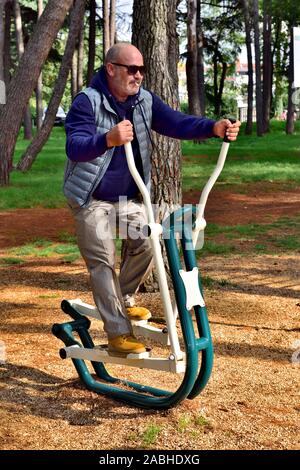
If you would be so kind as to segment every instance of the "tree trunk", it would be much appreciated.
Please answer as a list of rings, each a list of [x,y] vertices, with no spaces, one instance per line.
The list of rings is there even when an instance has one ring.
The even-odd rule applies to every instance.
[[[204,51],[203,53],[204,45],[204,40],[202,27],[201,8],[201,0],[197,0],[197,18],[196,22],[197,42],[197,66],[198,84],[198,88],[200,103],[200,114],[205,117],[205,90],[204,67]]]
[[[76,45],[73,53],[71,69],[71,94],[72,100],[74,99],[78,91],[77,87],[78,85],[77,75],[78,69],[78,51]]]
[[[114,45],[116,40],[116,0],[110,0],[110,13],[109,17],[110,33],[110,47]]]
[[[216,114],[216,105],[218,93],[218,64],[217,55],[218,54],[214,53],[212,58],[213,64],[213,88],[214,94],[213,92],[214,98],[214,114]]]
[[[4,55],[3,59],[4,69],[4,80],[7,87],[9,83],[11,78],[11,69],[12,65],[11,54],[11,29],[12,7],[12,0],[7,0],[5,4],[5,26],[4,49]]]
[[[104,58],[107,52],[110,47],[110,34],[109,13],[109,0],[102,0],[103,10],[103,54]]]
[[[133,43],[137,46],[144,56],[144,62],[150,72],[145,78],[145,86],[159,96],[174,109],[178,109],[179,104],[178,95],[178,85],[177,66],[179,54],[176,27],[176,0],[162,0],[158,2],[154,0],[134,0],[133,13]],[[152,199],[157,208],[157,220],[161,220],[180,205],[182,196],[181,177],[181,142],[156,134],[153,135],[154,147],[152,155]],[[154,283],[150,288],[156,288]],[[149,290],[149,283],[146,284]]]
[[[271,36],[271,0],[264,0],[263,5],[263,12],[264,16],[263,21],[263,132],[266,133],[270,131],[270,117],[271,107],[272,85],[272,74],[273,64],[272,59]]]
[[[187,47],[186,75],[187,79],[187,87],[188,97],[189,113],[195,115],[201,115],[200,98],[199,94],[198,77],[198,60],[197,33],[196,29],[197,7],[197,0],[188,0],[187,23],[187,36],[188,40]]]
[[[24,45],[22,27],[22,22],[20,5],[18,0],[14,0],[14,10],[15,20],[16,38],[19,61],[19,63],[24,53]],[[30,106],[28,103],[24,113],[24,140],[32,140],[32,122],[31,115]]]
[[[256,93],[256,112],[257,132],[257,136],[262,136],[263,134],[262,98],[261,68],[260,40],[259,27],[259,19],[258,0],[253,0],[253,10],[254,32],[255,56]]]
[[[274,45],[274,53],[275,57],[274,62],[275,89],[274,96],[274,101],[275,117],[280,120],[283,112],[283,101],[282,97],[283,93],[283,86],[282,82],[281,63],[282,58],[281,53],[281,47],[282,25],[282,20],[278,19],[276,23],[276,33],[275,37],[276,37]]]
[[[5,7],[4,3],[0,3],[0,79],[3,83],[4,81],[4,54],[5,34],[5,26],[4,17]]]
[[[96,48],[95,44],[96,38],[96,0],[90,0],[89,7],[89,34],[88,45],[89,43],[88,52],[88,58],[87,81],[86,79],[87,85],[89,85],[94,75],[95,61]]]
[[[85,11],[85,0],[76,0],[76,1],[70,16],[70,22],[69,33],[59,72],[49,104],[47,110],[43,124],[41,129],[38,133],[21,158],[17,166],[17,170],[26,171],[30,169],[38,154],[42,149],[44,145],[47,141],[52,130],[58,108],[62,98],[72,63],[72,59],[78,36],[80,33],[81,24]]]
[[[159,2],[152,0],[134,0],[133,17],[133,42],[139,49],[143,55],[147,69],[151,71],[145,78],[145,87],[158,95],[173,108],[178,109],[179,105],[178,94],[178,76],[174,72],[178,59],[178,49],[174,50],[174,43],[171,43],[171,38],[176,38],[176,0],[163,0]],[[153,201],[160,206],[161,217],[170,206],[178,206],[181,201],[181,153],[180,142],[160,135],[154,134],[153,138],[155,145],[152,155],[152,169]],[[172,73],[170,73],[170,63],[172,63]]]
[[[81,20],[80,30],[79,34],[78,45],[77,69],[77,92],[81,91],[83,87],[83,77],[84,57],[84,15]]]
[[[290,33],[289,56],[288,79],[289,84],[288,89],[288,105],[286,125],[286,134],[293,134],[294,130],[294,123],[295,103],[293,103],[293,93],[294,71],[294,52],[293,31],[293,27],[290,25],[289,29]]]
[[[36,123],[37,131],[41,130],[43,113],[42,91],[42,72],[39,76],[36,89]],[[43,12],[43,0],[37,0],[37,7],[38,19],[39,19]]]
[[[218,118],[219,117],[221,116],[222,104],[222,99],[224,87],[228,65],[226,62],[222,62],[222,69],[219,86],[218,88],[217,97],[215,104],[215,114]]]
[[[24,119],[23,124],[24,122],[24,140],[32,140],[33,135],[32,132],[32,117],[31,112],[30,105],[28,104],[25,110]]]
[[[247,96],[247,120],[245,130],[245,135],[251,135],[253,126],[253,93],[254,89],[253,74],[252,48],[251,29],[250,15],[249,8],[249,4],[248,0],[242,0],[242,4],[244,17],[246,38],[247,59],[248,65],[248,73]]]
[[[68,11],[72,4],[72,0],[64,0],[64,2],[58,2],[55,0],[49,0],[46,7],[33,32],[14,75],[11,80],[7,90],[7,98],[6,105],[0,107],[0,186],[9,185],[9,174],[12,168],[12,162],[13,154],[18,134],[26,106],[35,87],[42,67],[48,55],[54,41]]]

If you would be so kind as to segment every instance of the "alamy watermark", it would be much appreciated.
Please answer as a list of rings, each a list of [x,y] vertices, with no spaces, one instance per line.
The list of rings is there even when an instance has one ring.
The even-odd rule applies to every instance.
[[[6,361],[6,351],[5,344],[4,342],[0,340],[0,364],[4,364]]]
[[[148,224],[146,215],[143,212],[142,206],[134,204],[132,206],[132,201],[121,195],[117,203],[111,203],[109,209],[106,207],[99,211],[95,217],[97,222],[96,229],[97,237],[101,240],[109,240],[118,238],[123,239],[129,238],[132,240],[144,239],[149,237],[151,228]],[[173,234],[171,227],[175,222],[176,230],[176,238],[181,240],[185,237],[185,250],[195,249],[194,248],[191,238],[195,217],[191,204],[186,204],[178,211],[175,221],[170,215],[174,210],[174,206],[164,207],[164,214],[162,239],[169,239]],[[196,248],[201,248],[203,244],[203,231],[201,231],[197,243]],[[154,214],[158,214],[161,212],[158,204],[152,204],[152,209]]]
[[[1,80],[0,81],[0,104],[6,104],[6,93],[5,82]]]

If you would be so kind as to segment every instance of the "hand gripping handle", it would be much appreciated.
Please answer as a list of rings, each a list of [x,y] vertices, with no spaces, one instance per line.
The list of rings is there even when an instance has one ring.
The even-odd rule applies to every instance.
[[[224,140],[223,138],[223,142],[230,143],[231,143],[231,142],[225,134]],[[228,118],[231,123],[234,124],[236,121],[236,119],[230,118]]]

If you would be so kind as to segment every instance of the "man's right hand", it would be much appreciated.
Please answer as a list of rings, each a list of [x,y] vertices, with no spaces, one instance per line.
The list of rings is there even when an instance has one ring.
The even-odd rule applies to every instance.
[[[134,137],[133,131],[133,127],[132,123],[128,120],[124,120],[118,124],[111,129],[106,135],[106,141],[108,148],[112,147],[124,145],[124,144],[132,141]]]

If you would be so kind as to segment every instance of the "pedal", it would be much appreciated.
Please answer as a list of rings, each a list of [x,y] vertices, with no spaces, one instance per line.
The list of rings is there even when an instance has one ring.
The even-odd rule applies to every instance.
[[[134,320],[130,319],[131,324],[134,326],[144,326],[148,325],[148,320]]]
[[[97,348],[104,352],[108,355],[112,357],[117,357],[129,359],[145,359],[151,357],[151,349],[152,348],[146,347],[146,351],[141,353],[124,353],[116,351],[110,351],[108,350],[108,346],[109,345],[106,344],[98,346],[94,347]]]

